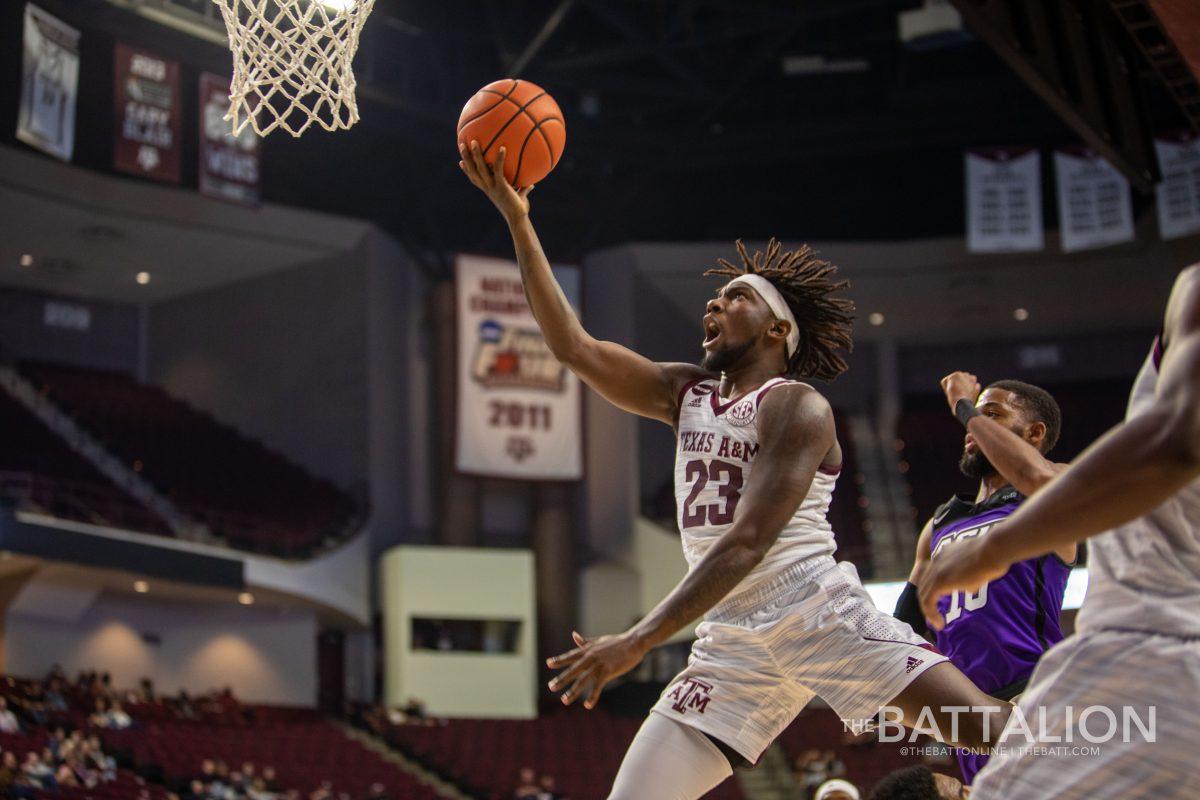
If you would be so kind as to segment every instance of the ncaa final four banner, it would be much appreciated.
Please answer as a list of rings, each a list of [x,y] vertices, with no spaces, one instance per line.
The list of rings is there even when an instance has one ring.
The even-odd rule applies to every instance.
[[[114,169],[163,182],[179,183],[181,178],[181,126],[180,69],[177,63],[117,42],[114,60]]]
[[[965,155],[965,186],[967,213],[967,244],[969,252],[984,253],[1030,251],[1042,250],[1044,242],[1039,151],[1029,148],[970,149]]]
[[[73,154],[79,63],[79,31],[29,3],[25,8],[21,92],[16,135],[18,139],[62,160],[70,160]]]
[[[458,257],[456,267],[458,379],[456,465],[460,472],[495,477],[535,480],[574,480],[582,477],[581,389],[577,378],[554,358],[542,336],[526,300],[517,265],[511,261],[466,255]],[[567,299],[578,309],[581,278],[576,268],[554,268]]]

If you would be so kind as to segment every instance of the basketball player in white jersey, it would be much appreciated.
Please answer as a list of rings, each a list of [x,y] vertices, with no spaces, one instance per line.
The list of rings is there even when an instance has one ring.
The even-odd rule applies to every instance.
[[[1104,436],[990,534],[947,550],[946,557],[936,559],[919,584],[924,613],[935,627],[943,624],[936,610],[937,599],[954,591],[971,591],[1004,574],[1011,564],[1089,539],[1089,588],[1073,635],[1044,654],[1019,705],[1025,720],[1035,720],[1041,708],[1051,726],[1030,728],[1039,741],[1036,752],[1005,747],[975,779],[973,800],[1004,798],[1120,798],[1200,798],[1196,735],[1200,712],[1200,264],[1182,271],[1171,294],[1162,331],[1134,383],[1125,422]],[[1144,722],[1155,707],[1154,742],[1133,726],[1129,738],[1119,726],[1115,739],[1098,742],[1099,755],[1078,755],[1060,747],[1068,708],[1076,714],[1095,706],[1110,708],[1120,722],[1126,706]],[[1091,726],[1103,735],[1108,725]]]
[[[837,350],[850,348],[851,303],[834,295],[846,285],[829,279],[835,269],[806,249],[784,254],[777,243],[751,258],[739,244],[743,267],[726,263],[715,273],[731,278],[706,306],[702,365],[654,363],[616,343],[596,341],[583,329],[555,281],[529,218],[528,190],[517,192],[502,178],[503,150],[490,168],[474,144],[461,152],[463,172],[491,199],[509,223],[528,300],[552,353],[606,399],[625,410],[672,425],[677,432],[676,497],[688,574],[660,604],[625,633],[588,639],[575,635],[577,648],[547,662],[562,671],[549,685],[568,704],[580,699],[593,708],[605,683],[635,667],[647,652],[702,615],[689,665],[658,701],[627,753],[609,798],[623,800],[692,800],[730,776],[733,762],[753,762],[814,695],[819,695],[846,720],[871,720],[883,705],[896,705],[911,723],[928,707],[943,733],[965,746],[984,746],[987,728],[998,732],[1008,712],[1004,704],[984,694],[906,624],[876,610],[851,565],[833,562],[835,545],[826,514],[842,457],[829,404],[814,388],[784,376],[837,377],[846,367]],[[952,731],[950,706],[964,708]],[[969,706],[997,709],[970,714]]]

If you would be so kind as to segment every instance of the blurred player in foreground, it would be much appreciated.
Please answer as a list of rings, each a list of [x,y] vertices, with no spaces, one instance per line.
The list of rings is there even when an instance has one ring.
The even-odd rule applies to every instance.
[[[575,633],[576,649],[549,660],[549,666],[563,670],[549,685],[568,704],[580,699],[593,708],[605,684],[633,668],[649,650],[703,615],[689,664],[658,701],[627,752],[609,797],[621,800],[688,800],[699,797],[730,776],[734,763],[753,762],[813,696],[821,696],[845,720],[867,721],[884,705],[895,706],[909,725],[931,714],[942,734],[965,746],[986,746],[987,730],[998,731],[1010,708],[983,693],[909,626],[875,609],[851,565],[834,562],[835,543],[826,515],[842,459],[829,403],[812,387],[787,376],[837,377],[847,366],[838,351],[851,347],[852,304],[837,295],[847,284],[831,280],[835,269],[806,248],[786,253],[773,240],[765,253],[748,254],[740,245],[741,267],[726,262],[714,273],[728,280],[706,306],[702,364],[655,363],[620,345],[594,339],[583,328],[554,279],[529,217],[528,189],[517,192],[503,178],[503,149],[490,167],[474,142],[461,149],[463,172],[497,206],[510,228],[527,298],[551,352],[591,387],[621,409],[671,425],[678,435],[675,480],[679,525],[690,572],[657,607],[625,633],[587,639]]]
[[[1010,748],[1005,741],[974,783],[974,800],[1075,798],[1200,797],[1200,771],[1196,767],[1195,728],[1200,709],[1200,264],[1182,271],[1169,299],[1163,328],[1132,387],[1126,421],[1106,434],[988,536],[961,543],[933,561],[920,582],[921,607],[935,629],[943,627],[937,600],[954,591],[972,592],[1005,574],[1011,565],[1089,539],[1089,587],[1073,635],[1049,651],[1038,664],[1015,718],[1049,720],[1047,728],[1034,727],[1035,741]],[[1106,722],[1084,726],[1085,712],[1104,721],[1110,713],[1118,724],[1110,734]],[[1146,723],[1153,713],[1151,731],[1121,723],[1132,715]],[[1082,728],[1090,729],[1094,740],[1081,740]]]

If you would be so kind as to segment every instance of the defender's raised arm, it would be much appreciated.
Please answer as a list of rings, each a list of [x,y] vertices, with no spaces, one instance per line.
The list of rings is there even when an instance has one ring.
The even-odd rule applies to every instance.
[[[557,359],[608,400],[624,410],[672,424],[677,395],[683,384],[707,373],[694,365],[656,363],[618,344],[594,339],[582,326],[554,277],[529,216],[531,187],[517,191],[505,179],[503,173],[505,150],[501,148],[494,164],[486,164],[477,142],[471,142],[470,148],[460,146],[460,166],[474,185],[485,193],[505,218],[512,236],[526,296],[548,346]]]

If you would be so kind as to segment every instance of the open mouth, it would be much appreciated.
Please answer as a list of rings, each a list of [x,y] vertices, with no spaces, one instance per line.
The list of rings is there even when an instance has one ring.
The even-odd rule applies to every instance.
[[[721,336],[721,331],[714,321],[706,321],[704,326],[705,338],[702,345],[706,349],[712,347]]]

